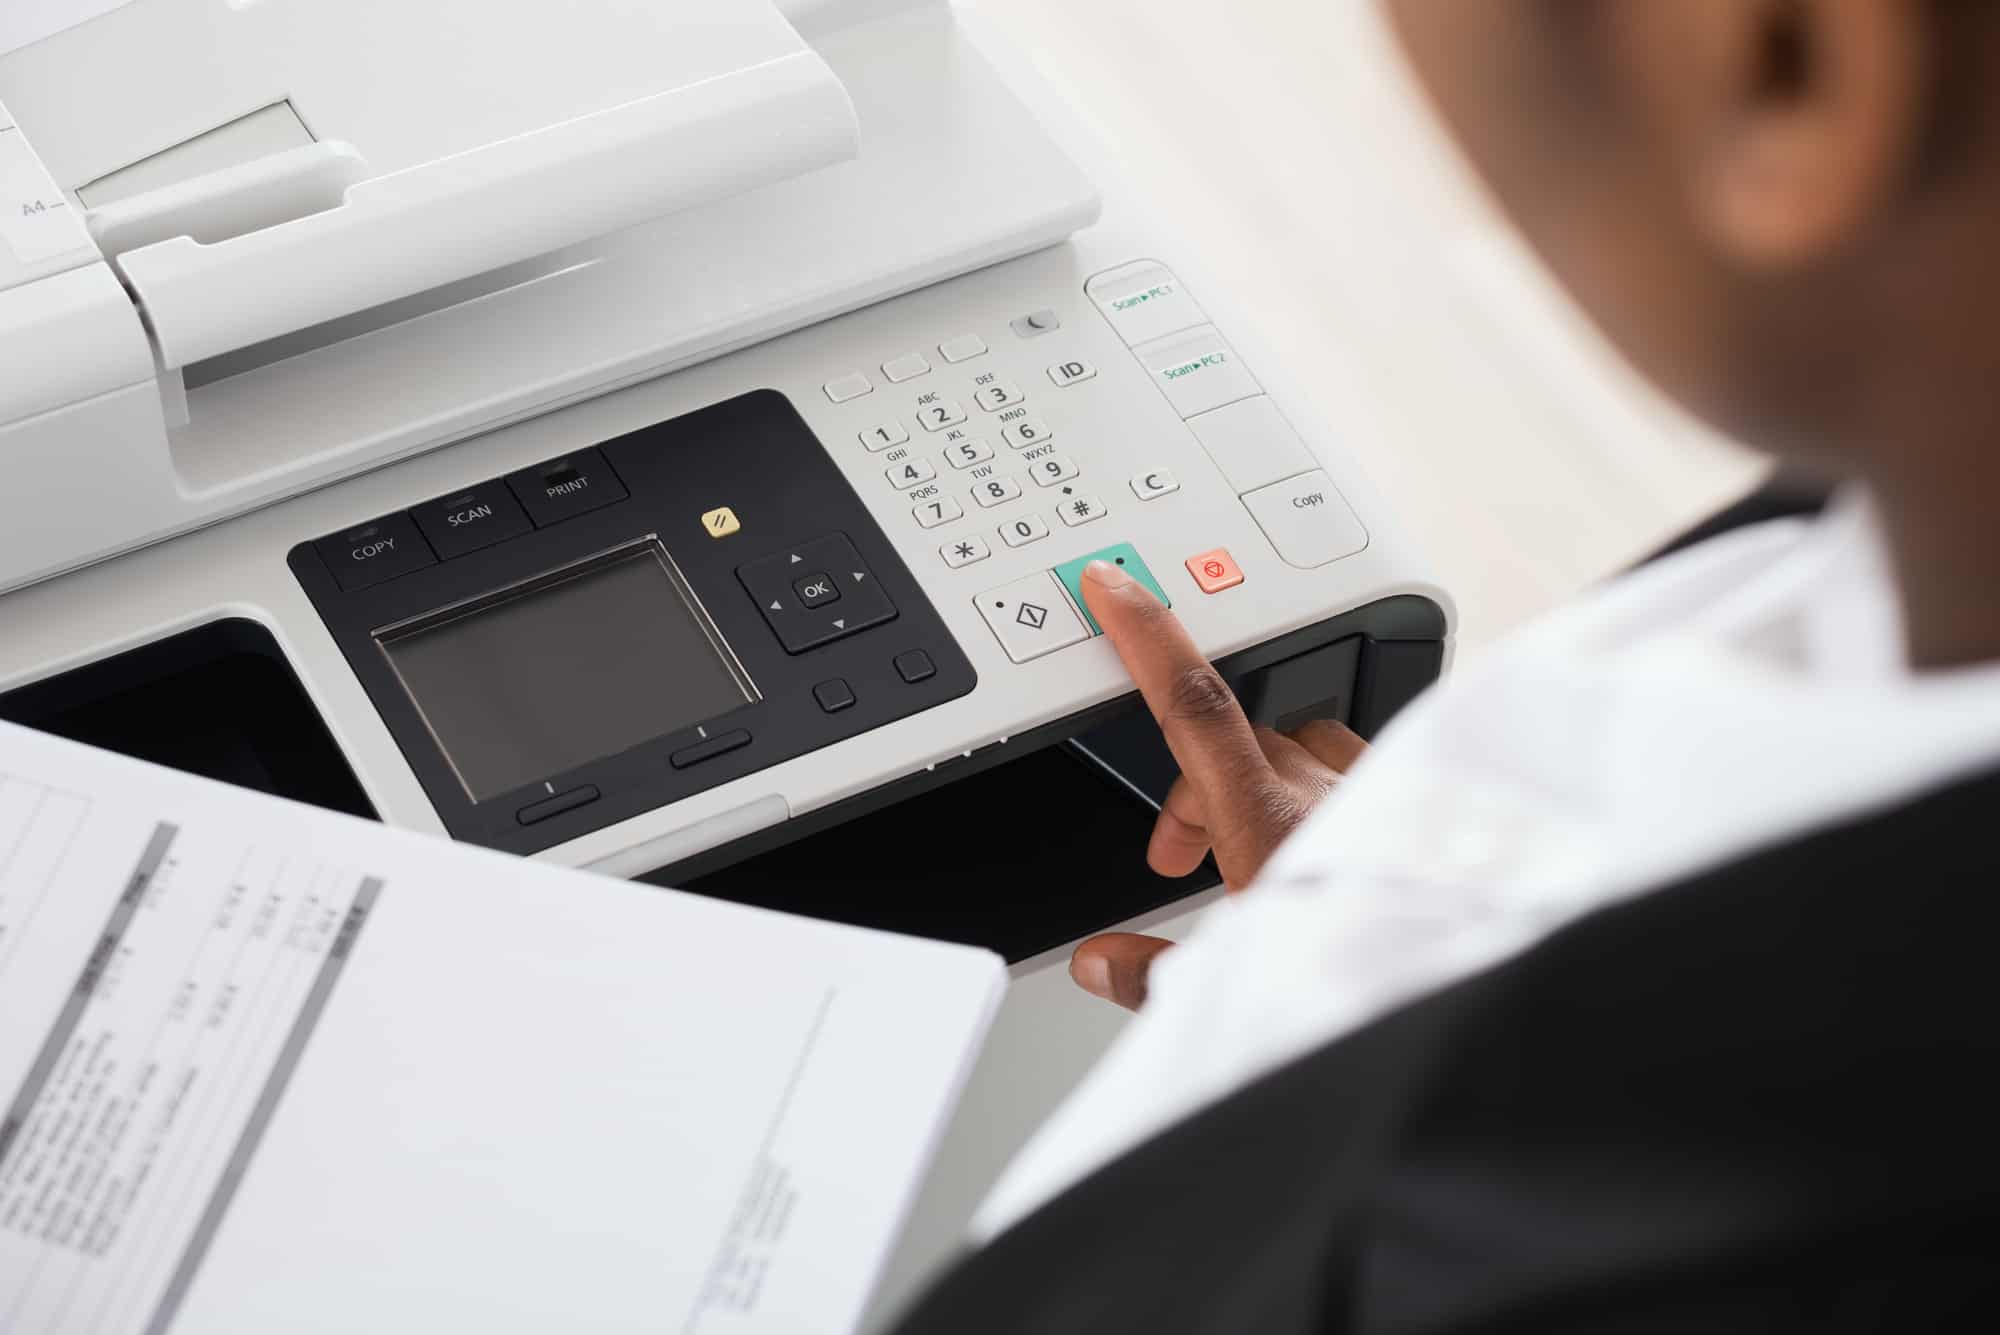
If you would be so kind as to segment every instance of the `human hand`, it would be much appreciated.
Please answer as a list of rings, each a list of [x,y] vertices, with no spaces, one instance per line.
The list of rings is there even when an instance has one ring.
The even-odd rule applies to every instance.
[[[1229,892],[1248,885],[1277,846],[1309,813],[1367,747],[1360,737],[1338,722],[1313,721],[1287,735],[1252,725],[1226,683],[1198,650],[1177,617],[1126,572],[1107,561],[1087,565],[1079,582],[1089,609],[1134,680],[1180,768],[1150,837],[1146,861],[1158,874],[1188,876],[1212,850]],[[1069,966],[1074,981],[1091,993],[1135,1010],[1145,1000],[1148,967],[1172,942],[1131,933],[1106,933],[1081,943]]]

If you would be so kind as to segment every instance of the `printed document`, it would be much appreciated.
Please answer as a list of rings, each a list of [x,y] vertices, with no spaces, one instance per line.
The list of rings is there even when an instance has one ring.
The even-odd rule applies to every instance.
[[[250,794],[0,724],[0,1331],[60,1335],[373,1330],[772,1332],[849,1330],[858,1319],[1005,983],[1000,961],[980,951],[798,919],[543,865]]]

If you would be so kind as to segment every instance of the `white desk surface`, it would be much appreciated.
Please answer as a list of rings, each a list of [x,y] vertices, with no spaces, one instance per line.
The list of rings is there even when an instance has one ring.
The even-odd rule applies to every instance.
[[[1315,362],[1362,367],[1378,429],[1349,442],[1459,599],[1461,665],[1501,634],[1621,568],[1754,485],[1759,463],[1679,416],[1635,381],[1525,262],[1424,113],[1418,111],[1366,0],[985,0],[982,9],[1118,149],[1152,205],[1163,207],[1308,382]],[[883,1287],[876,1310],[889,1312],[956,1248],[965,1219],[1007,1159],[1117,1032],[1121,1013],[1080,993],[1056,967],[1017,981]],[[1177,936],[1194,921],[1190,914],[1165,929]]]

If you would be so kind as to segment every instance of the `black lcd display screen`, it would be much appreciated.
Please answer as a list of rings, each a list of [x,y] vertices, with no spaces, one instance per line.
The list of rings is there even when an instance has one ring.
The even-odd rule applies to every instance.
[[[471,603],[376,632],[377,641],[472,800],[482,802],[734,710],[758,695],[658,542],[648,540]]]

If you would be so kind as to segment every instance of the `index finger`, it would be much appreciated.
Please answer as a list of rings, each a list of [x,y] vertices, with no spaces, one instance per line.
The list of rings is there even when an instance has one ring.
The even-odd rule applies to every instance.
[[[1251,781],[1270,767],[1233,692],[1197,648],[1182,623],[1130,574],[1106,561],[1094,561],[1085,567],[1079,583],[1089,610],[1109,639],[1155,718],[1181,770],[1212,802],[1229,808],[1252,791]]]

